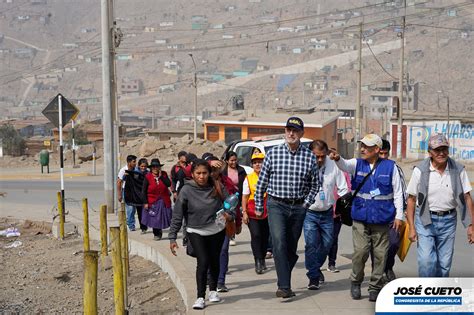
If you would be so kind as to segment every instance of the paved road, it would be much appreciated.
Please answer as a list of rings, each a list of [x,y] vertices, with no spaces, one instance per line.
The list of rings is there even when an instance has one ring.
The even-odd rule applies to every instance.
[[[57,203],[56,192],[59,191],[59,181],[49,179],[47,180],[32,180],[22,181],[4,180],[0,182],[0,191],[8,193],[6,197],[2,198],[0,216],[8,209],[16,209],[17,216],[21,218],[38,219],[42,219],[47,212],[53,218],[52,210]],[[103,202],[104,196],[103,190],[102,177],[75,177],[67,180],[65,185],[66,189],[66,210],[73,208],[77,210],[81,209],[81,201],[84,197],[88,198],[89,204],[92,211],[97,211]],[[458,223],[456,235],[456,248],[452,271],[452,276],[473,276],[474,256],[473,251],[474,247],[467,244],[466,239],[466,231],[462,225]],[[414,246],[403,264],[397,261],[395,271],[401,276],[417,276],[416,251]],[[350,228],[343,227],[340,237],[340,246],[339,255],[350,258],[352,253],[352,240]],[[303,249],[303,242],[299,247]]]

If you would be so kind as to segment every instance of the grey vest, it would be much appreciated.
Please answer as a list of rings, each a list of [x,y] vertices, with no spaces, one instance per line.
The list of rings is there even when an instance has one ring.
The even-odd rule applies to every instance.
[[[430,172],[430,158],[425,158],[417,167],[421,171],[419,192],[417,197],[418,201],[420,219],[424,226],[428,225],[432,223],[430,214],[429,213],[429,206],[427,202]],[[448,167],[451,180],[451,184],[457,204],[456,210],[460,215],[462,223],[466,228],[468,225],[468,219],[466,216],[466,206],[460,174],[464,168],[464,166],[456,162],[452,159],[448,157]]]

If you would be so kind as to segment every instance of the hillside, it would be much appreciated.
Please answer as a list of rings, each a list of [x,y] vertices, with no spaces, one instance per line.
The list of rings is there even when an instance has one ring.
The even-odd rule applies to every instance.
[[[396,41],[402,12],[399,1],[367,1],[363,3],[338,0],[311,1],[241,0],[228,1],[212,0],[186,1],[136,0],[115,2],[115,19],[124,36],[118,50],[117,71],[120,99],[120,110],[133,110],[143,113],[158,105],[171,105],[172,115],[191,114],[194,89],[192,85],[193,63],[188,53],[192,52],[196,65],[200,90],[211,84],[225,86],[226,90],[199,96],[199,110],[219,111],[228,106],[230,97],[243,93],[247,107],[304,106],[317,106],[324,101],[339,106],[354,104],[356,94],[357,62],[338,62],[316,70],[308,67],[308,71],[297,71],[287,84],[281,86],[282,75],[277,73],[280,68],[308,63],[322,58],[356,52],[358,45],[358,25],[363,19],[364,38],[374,51],[379,44]],[[101,93],[100,2],[87,0],[4,0],[0,5],[0,115],[5,116],[20,116],[27,112],[38,113],[58,91],[81,106],[82,118],[91,118],[101,113]],[[426,110],[442,110],[446,101],[439,91],[450,97],[451,107],[455,111],[472,110],[474,106],[474,77],[471,71],[474,67],[472,31],[474,3],[455,1],[413,1],[407,1],[407,21],[405,58],[410,80],[419,83],[419,108]],[[368,88],[363,93],[363,104],[369,103],[369,89],[399,77],[399,48],[371,55],[368,50],[363,59],[362,83]],[[140,91],[126,95],[121,83],[128,80],[139,80]],[[234,86],[231,78],[253,75],[255,79],[247,80],[245,84]],[[314,86],[322,76],[328,77],[326,90],[316,90]],[[347,96],[334,96],[336,90],[347,90]],[[159,88],[170,84],[167,92],[159,93]]]

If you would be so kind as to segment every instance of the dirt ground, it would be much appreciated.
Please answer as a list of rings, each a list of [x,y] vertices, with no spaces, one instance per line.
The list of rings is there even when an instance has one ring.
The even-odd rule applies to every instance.
[[[4,230],[13,224],[20,230],[21,236],[8,238],[0,235],[0,268],[2,275],[0,283],[0,314],[83,314],[82,290],[83,286],[83,243],[80,237],[73,235],[62,241],[53,238],[50,233],[50,227],[45,224],[30,222],[19,223],[0,219],[0,230]],[[130,314],[185,314],[185,306],[179,293],[169,278],[158,266],[137,256],[130,256],[130,273],[128,289],[129,295]],[[114,314],[113,293],[113,277],[111,267],[103,272],[99,260],[98,279],[98,314]],[[16,241],[22,242],[21,246],[14,248],[4,248]],[[91,243],[91,249],[99,249],[98,243]]]

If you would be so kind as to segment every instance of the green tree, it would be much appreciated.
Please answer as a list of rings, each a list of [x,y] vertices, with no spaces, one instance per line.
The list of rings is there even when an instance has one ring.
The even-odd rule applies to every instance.
[[[17,156],[24,155],[26,147],[26,143],[17,130],[10,124],[7,124],[0,126],[0,140],[2,141],[4,154],[8,155]]]

